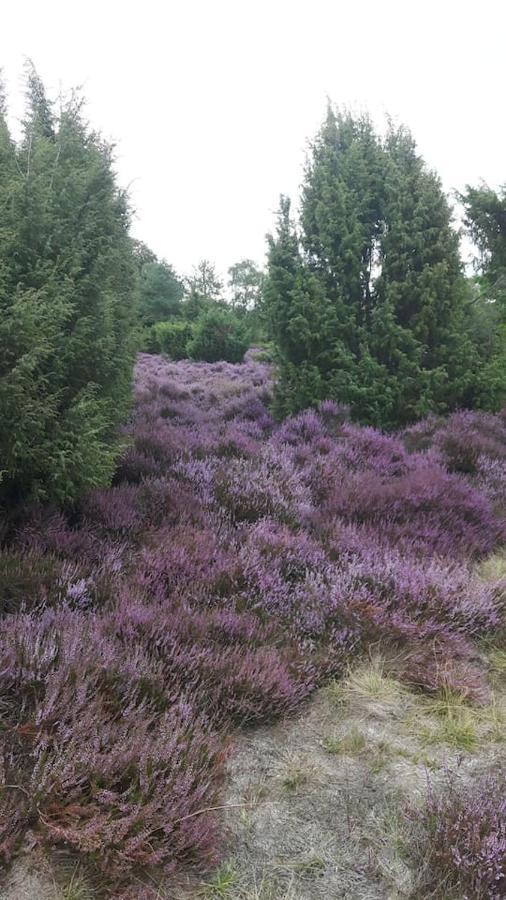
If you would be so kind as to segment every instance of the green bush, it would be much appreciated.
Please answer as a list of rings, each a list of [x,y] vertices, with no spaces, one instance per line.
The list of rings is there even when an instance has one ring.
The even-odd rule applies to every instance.
[[[182,321],[166,321],[155,324],[151,330],[153,350],[164,354],[175,360],[180,360],[188,357],[187,346],[193,334],[193,327],[190,322]]]
[[[233,313],[223,309],[214,309],[206,313],[198,319],[195,325],[193,336],[187,346],[188,355],[195,360],[210,362],[225,361],[232,363],[241,362],[249,345],[249,337],[246,329]]]

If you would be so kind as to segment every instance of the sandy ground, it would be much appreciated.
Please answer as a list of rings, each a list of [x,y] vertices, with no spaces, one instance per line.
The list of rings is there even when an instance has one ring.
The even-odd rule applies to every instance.
[[[453,770],[461,780],[473,778],[477,772],[499,762],[506,763],[506,685],[497,679],[491,705],[472,709],[451,697],[436,702],[409,691],[388,674],[388,664],[378,655],[361,663],[347,678],[320,691],[295,719],[239,736],[229,764],[222,816],[225,837],[222,866],[204,878],[193,878],[186,889],[160,884],[158,900],[180,900],[190,898],[241,900],[393,900],[433,896],[424,891],[424,868],[414,867],[409,848],[410,839],[404,813],[407,804],[423,802],[429,778],[438,784]],[[76,877],[72,885],[42,859],[27,856],[17,860],[0,892],[0,900],[87,900],[95,895]]]
[[[364,664],[343,683],[321,691],[296,720],[261,730],[242,738],[230,763],[230,778],[226,801],[233,806],[226,814],[230,845],[228,861],[208,884],[206,897],[318,900],[324,898],[355,900],[386,900],[423,896],[423,872],[413,871],[404,810],[409,803],[423,803],[429,777],[435,783],[447,778],[451,770],[461,779],[470,779],[479,771],[504,759],[506,707],[502,691],[496,691],[493,706],[473,711],[450,698],[442,705],[416,695],[385,675],[380,659]],[[228,878],[229,884],[224,889],[219,882]]]

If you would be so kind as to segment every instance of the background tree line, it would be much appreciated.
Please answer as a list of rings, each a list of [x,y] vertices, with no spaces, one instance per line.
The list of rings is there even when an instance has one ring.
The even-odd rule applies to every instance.
[[[166,261],[159,261],[145,246],[137,242],[136,253],[139,264],[139,310],[142,327],[141,345],[148,351],[165,353],[174,359],[192,358],[209,362],[224,360],[235,363],[240,362],[251,343],[264,335],[261,306],[263,274],[252,260],[246,259],[232,266],[228,272],[228,292],[218,276],[214,265],[205,259],[195,266],[191,275],[181,279]]]

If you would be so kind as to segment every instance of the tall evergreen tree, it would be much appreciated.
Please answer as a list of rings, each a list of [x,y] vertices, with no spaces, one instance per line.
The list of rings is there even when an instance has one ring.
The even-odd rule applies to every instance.
[[[465,222],[470,236],[477,247],[479,255],[476,264],[477,271],[475,296],[472,303],[470,320],[473,333],[480,337],[478,346],[481,352],[482,364],[479,375],[479,402],[481,406],[493,410],[506,403],[506,185],[497,193],[484,184],[477,188],[469,186],[460,198],[465,210]]]
[[[397,328],[401,329],[411,348],[408,352],[409,359],[416,362],[418,370],[410,389],[404,373],[401,378],[400,402],[408,415],[415,418],[432,410],[444,411],[470,401],[474,379],[475,352],[465,328],[467,294],[459,253],[459,236],[452,226],[452,213],[437,174],[428,169],[416,150],[416,145],[410,133],[403,127],[396,129],[390,126],[384,145],[385,157],[383,232],[377,279],[374,290],[376,301],[379,307],[386,305],[392,312]],[[386,362],[392,375],[396,372],[395,366],[383,356],[380,342],[375,342],[378,359]],[[399,343],[404,342],[399,331]]]
[[[466,192],[460,197],[465,209],[465,221],[471,237],[477,246],[480,254],[478,268],[484,279],[484,285],[490,299],[499,299],[503,301],[506,297],[506,185],[497,193],[484,184],[477,188],[467,186]]]
[[[282,360],[288,353],[298,375],[282,363],[278,391],[280,405],[289,409],[300,408],[313,388],[300,392],[300,402],[289,380],[302,377],[303,366],[312,364],[310,383],[318,386],[311,402],[321,399],[321,393],[350,403],[356,416],[366,423],[393,427],[435,410],[443,411],[466,401],[472,391],[474,351],[465,328],[465,288],[458,251],[458,237],[451,226],[451,212],[437,177],[426,168],[408,131],[391,127],[383,140],[376,134],[369,117],[338,113],[329,107],[327,118],[311,148],[302,191],[298,280],[311,279],[311,302],[306,331],[294,332],[294,345],[288,352],[277,321],[280,309],[289,321],[305,306],[289,287],[294,260],[283,262],[281,247],[287,240],[283,230],[270,243],[269,276],[266,294],[274,334]],[[310,345],[319,346],[317,358],[307,352]],[[282,277],[279,269],[285,267],[286,278]]]
[[[298,408],[303,408],[341,389],[345,391],[349,384],[352,357],[341,337],[341,328],[335,306],[327,296],[321,280],[303,259],[298,236],[290,215],[290,200],[282,196],[280,206],[276,236],[269,237],[268,276],[265,286],[265,303],[268,311],[271,334],[277,349],[282,389],[278,390],[276,400],[279,414],[288,414]]]
[[[181,313],[181,303],[184,292],[183,282],[179,279],[174,270],[166,261],[154,259],[141,265],[139,281],[139,313],[143,324],[149,326],[161,321],[166,321]]]
[[[133,354],[134,289],[135,275],[126,196],[117,187],[113,170],[112,148],[88,128],[82,116],[82,102],[76,97],[65,103],[55,119],[41,82],[32,67],[28,76],[28,98],[23,137],[17,148],[10,139],[4,117],[0,126],[0,232],[8,238],[0,242],[0,421],[0,449],[3,480],[0,484],[0,500],[28,496],[70,501],[89,486],[106,482],[112,471],[117,450],[116,425],[125,412],[128,402]]]

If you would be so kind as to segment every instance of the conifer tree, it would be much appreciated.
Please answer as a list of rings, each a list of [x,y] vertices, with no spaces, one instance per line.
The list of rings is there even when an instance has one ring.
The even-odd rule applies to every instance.
[[[181,313],[181,303],[184,292],[184,286],[171,265],[164,260],[155,260],[147,261],[141,266],[139,276],[139,313],[143,324],[149,326],[161,321],[166,321]]]
[[[468,231],[478,250],[476,288],[471,307],[470,326],[480,339],[478,344],[482,359],[478,382],[478,403],[486,409],[494,410],[506,403],[506,185],[498,193],[484,184],[476,188],[469,186],[460,198],[465,210],[465,221]]]
[[[56,119],[34,68],[29,70],[27,105],[23,136],[18,148],[10,140],[4,117],[0,129],[0,232],[9,238],[0,242],[0,401],[2,477],[0,499],[11,501],[24,496],[54,499],[60,501],[72,500],[88,487],[106,482],[111,475],[117,450],[116,426],[127,408],[132,367],[135,269],[128,230],[129,215],[126,197],[116,186],[111,148],[84,123],[80,98],[67,101]]]
[[[269,238],[269,275],[265,287],[265,303],[269,314],[271,334],[277,348],[282,389],[277,392],[278,413],[286,414],[322,399],[334,391],[347,389],[352,359],[342,340],[335,306],[327,297],[321,280],[304,261],[296,231],[290,217],[290,200],[281,196],[276,236]]]
[[[497,193],[484,184],[476,189],[468,185],[466,191],[460,198],[464,205],[466,217],[465,221],[471,237],[475,242],[480,254],[478,268],[484,279],[485,287],[490,299],[506,299],[506,185]]]
[[[442,411],[472,401],[476,380],[477,357],[466,326],[466,291],[458,250],[458,237],[451,225],[451,212],[437,176],[426,168],[407,129],[390,127],[384,140],[377,135],[368,116],[355,117],[329,109],[327,117],[311,148],[302,191],[299,247],[293,233],[291,254],[282,253],[287,244],[286,225],[270,243],[269,274],[266,294],[271,323],[281,362],[277,404],[289,412],[301,407],[313,390],[312,403],[327,395],[350,404],[356,417],[366,423],[393,428],[433,411]],[[286,323],[298,320],[288,354],[298,372],[286,367]],[[294,379],[300,381],[307,366],[311,366],[308,391],[294,390]],[[303,296],[292,287],[295,258],[298,285],[307,285]],[[285,325],[278,324],[282,309]]]

